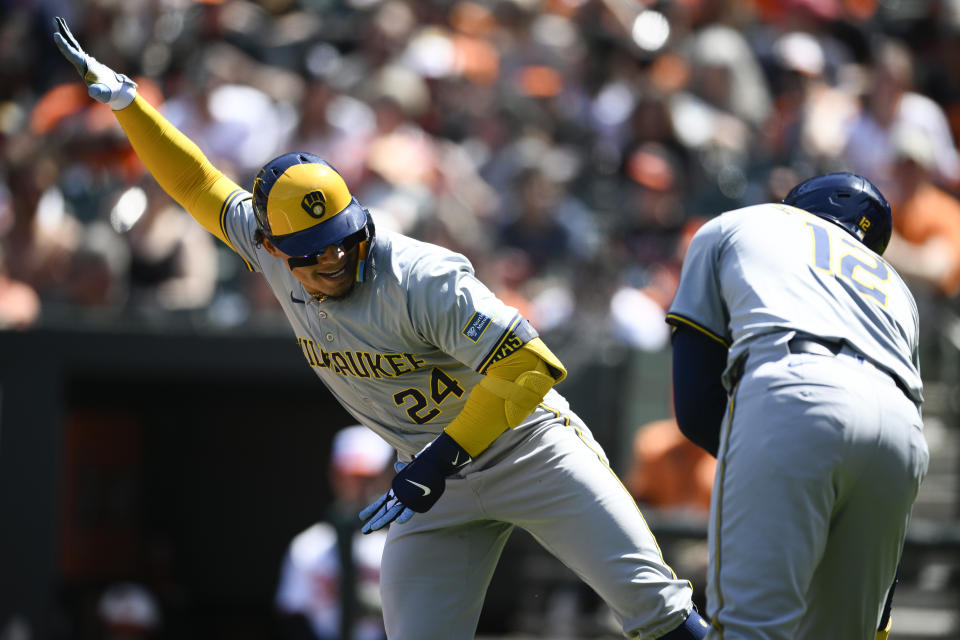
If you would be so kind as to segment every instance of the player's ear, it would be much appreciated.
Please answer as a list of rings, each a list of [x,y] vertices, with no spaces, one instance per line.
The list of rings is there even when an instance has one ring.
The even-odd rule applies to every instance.
[[[268,238],[263,238],[262,245],[270,255],[276,258],[284,257],[282,253]]]

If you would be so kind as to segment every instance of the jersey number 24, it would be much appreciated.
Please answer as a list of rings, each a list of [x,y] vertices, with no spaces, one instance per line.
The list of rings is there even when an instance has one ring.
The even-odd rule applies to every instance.
[[[428,399],[424,392],[417,388],[409,388],[395,394],[393,398],[397,406],[406,406],[406,412],[413,422],[417,424],[424,424],[436,418],[442,411],[436,406],[428,408],[429,404]],[[458,398],[465,392],[459,382],[437,367],[434,367],[431,372],[430,397],[435,405],[441,404],[451,393]]]

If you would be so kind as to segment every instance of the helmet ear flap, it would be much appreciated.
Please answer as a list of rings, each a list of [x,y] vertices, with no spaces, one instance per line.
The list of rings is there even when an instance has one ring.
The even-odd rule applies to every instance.
[[[368,209],[363,209],[366,216],[366,221],[364,228],[366,235],[365,239],[359,243],[358,254],[357,268],[355,280],[360,283],[364,282],[366,273],[366,265],[372,243],[375,236],[375,225]]]
[[[365,226],[367,230],[367,240],[372,240],[375,236],[376,231],[375,224],[369,210],[365,208],[364,211],[366,215],[366,224]]]
[[[258,175],[254,181],[252,206],[258,227],[266,236],[271,234],[269,220],[266,213],[266,209],[267,195],[264,191],[264,182],[262,176]]]

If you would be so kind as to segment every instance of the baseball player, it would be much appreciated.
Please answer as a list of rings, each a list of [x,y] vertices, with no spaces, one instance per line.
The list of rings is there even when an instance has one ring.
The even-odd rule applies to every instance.
[[[204,226],[265,278],[284,311],[309,366],[352,416],[390,443],[400,454],[392,489],[361,513],[365,533],[389,526],[381,573],[382,602],[387,636],[395,640],[459,640],[473,637],[487,585],[512,528],[522,527],[598,592],[611,608],[627,636],[673,640],[703,638],[707,625],[693,609],[691,585],[668,568],[646,523],[587,428],[552,387],[566,376],[564,367],[539,338],[534,328],[477,280],[470,264],[462,255],[394,233],[377,233],[371,216],[350,193],[341,176],[321,158],[305,153],[288,153],[265,164],[249,193],[215,169],[197,148],[136,93],[136,84],[85,54],[60,18],[54,42],[87,82],[92,97],[111,106],[136,152],[160,185]]]
[[[918,368],[918,315],[911,293],[894,270],[880,257],[890,238],[892,222],[889,204],[868,180],[848,172],[814,177],[796,186],[782,202],[743,208],[716,216],[697,232],[685,258],[679,288],[667,318],[673,326],[674,398],[677,418],[683,433],[719,458],[711,502],[707,603],[712,625],[708,638],[821,639],[867,640],[890,627],[882,616],[885,596],[895,576],[910,511],[929,461],[921,421],[922,388]]]

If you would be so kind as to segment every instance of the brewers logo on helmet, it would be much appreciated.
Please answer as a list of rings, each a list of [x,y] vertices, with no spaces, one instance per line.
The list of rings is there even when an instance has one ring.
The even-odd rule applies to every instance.
[[[374,230],[370,215],[351,194],[341,175],[328,163],[315,155],[307,153],[287,153],[264,165],[255,179],[253,193],[253,206],[259,229],[269,241],[282,252],[291,256],[308,256],[322,253],[329,245],[338,244],[354,234],[361,234],[361,268],[357,278],[362,278],[362,262]]]

